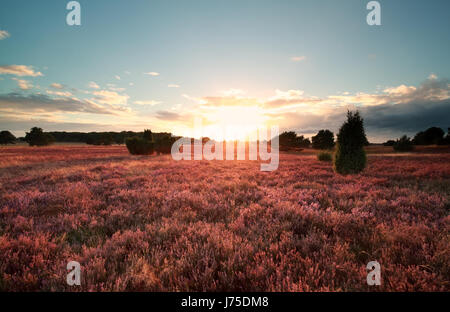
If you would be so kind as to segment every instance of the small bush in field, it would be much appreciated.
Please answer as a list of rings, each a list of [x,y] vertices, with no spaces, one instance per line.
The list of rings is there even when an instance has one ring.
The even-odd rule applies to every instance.
[[[176,139],[169,134],[165,134],[163,135],[158,137],[155,141],[155,151],[160,154],[170,154],[173,143],[175,143]]]
[[[365,168],[367,160],[364,147],[367,141],[362,118],[360,117],[359,112],[353,113],[349,111],[347,115],[347,120],[340,128],[337,138],[337,145],[336,154],[334,162],[335,170],[341,174],[352,174],[361,172]]]
[[[332,161],[332,154],[329,152],[321,152],[317,155],[317,159],[320,161],[325,161],[329,162]]]
[[[137,137],[127,138],[125,142],[128,150],[132,155],[149,155],[153,153],[154,149],[154,143],[144,138],[135,136]]]
[[[414,148],[413,143],[410,138],[405,135],[401,137],[401,138],[397,140],[393,146],[394,150],[400,152],[405,152],[412,151]]]
[[[25,140],[30,146],[46,146],[52,144],[55,140],[53,136],[51,134],[43,132],[42,128],[34,127],[29,130],[31,131],[26,133]]]

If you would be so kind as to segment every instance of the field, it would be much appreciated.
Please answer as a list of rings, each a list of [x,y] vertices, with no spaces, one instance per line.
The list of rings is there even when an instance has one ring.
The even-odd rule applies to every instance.
[[[256,161],[173,161],[170,156],[130,156],[123,146],[101,147],[66,145],[41,148],[0,147],[0,290],[5,291],[123,291],[415,291],[450,291],[450,154],[429,152],[400,155],[371,154],[368,167],[361,175],[343,176],[335,174],[330,162],[319,162],[312,152],[281,154],[279,169],[273,172],[261,172]],[[82,268],[82,286],[69,287],[66,283],[66,264],[72,260],[80,261]],[[368,286],[366,282],[366,265],[371,259],[381,263],[381,286]]]

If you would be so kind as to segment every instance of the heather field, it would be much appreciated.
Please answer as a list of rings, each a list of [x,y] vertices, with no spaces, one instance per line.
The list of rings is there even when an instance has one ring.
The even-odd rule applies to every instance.
[[[450,153],[415,153],[404,155],[369,154],[368,168],[360,175],[341,176],[334,173],[331,162],[319,162],[312,153],[281,154],[278,171],[261,173],[258,161],[173,161],[170,156],[130,156],[124,146],[98,147],[67,145],[40,148],[18,147],[0,147],[0,291],[11,291],[313,291],[450,291]],[[66,265],[71,260],[80,261],[82,268],[82,283],[78,288],[66,285]],[[366,285],[366,265],[371,259],[381,263],[382,285],[375,288]]]

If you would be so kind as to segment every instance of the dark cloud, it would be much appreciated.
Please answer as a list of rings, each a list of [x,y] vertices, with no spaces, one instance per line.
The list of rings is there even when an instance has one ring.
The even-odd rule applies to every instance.
[[[174,121],[179,120],[181,119],[181,115],[178,114],[173,112],[165,111],[160,111],[156,112],[156,118],[163,120],[170,121]]]
[[[59,111],[72,112],[79,112],[101,114],[115,114],[114,110],[108,109],[93,102],[92,101],[80,100],[73,98],[66,97],[60,98],[55,98],[42,94],[23,95],[18,93],[11,93],[0,95],[0,109],[16,109],[28,111],[34,111],[55,112]]]

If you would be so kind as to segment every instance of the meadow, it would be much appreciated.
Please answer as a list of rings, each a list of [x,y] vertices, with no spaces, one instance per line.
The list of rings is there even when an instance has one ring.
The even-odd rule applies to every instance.
[[[105,146],[62,145],[37,148],[21,146],[0,148],[0,291],[353,291],[450,291],[450,154],[432,149],[405,155],[385,154],[379,149],[368,157],[368,168],[359,175],[342,176],[333,172],[332,163],[318,161],[313,151],[281,153],[278,171],[261,172],[258,161],[173,161],[170,156],[131,156],[124,146]],[[81,286],[70,287],[66,283],[66,264],[73,259],[82,265]],[[366,264],[373,259],[381,264],[381,286],[368,286],[366,282]]]

